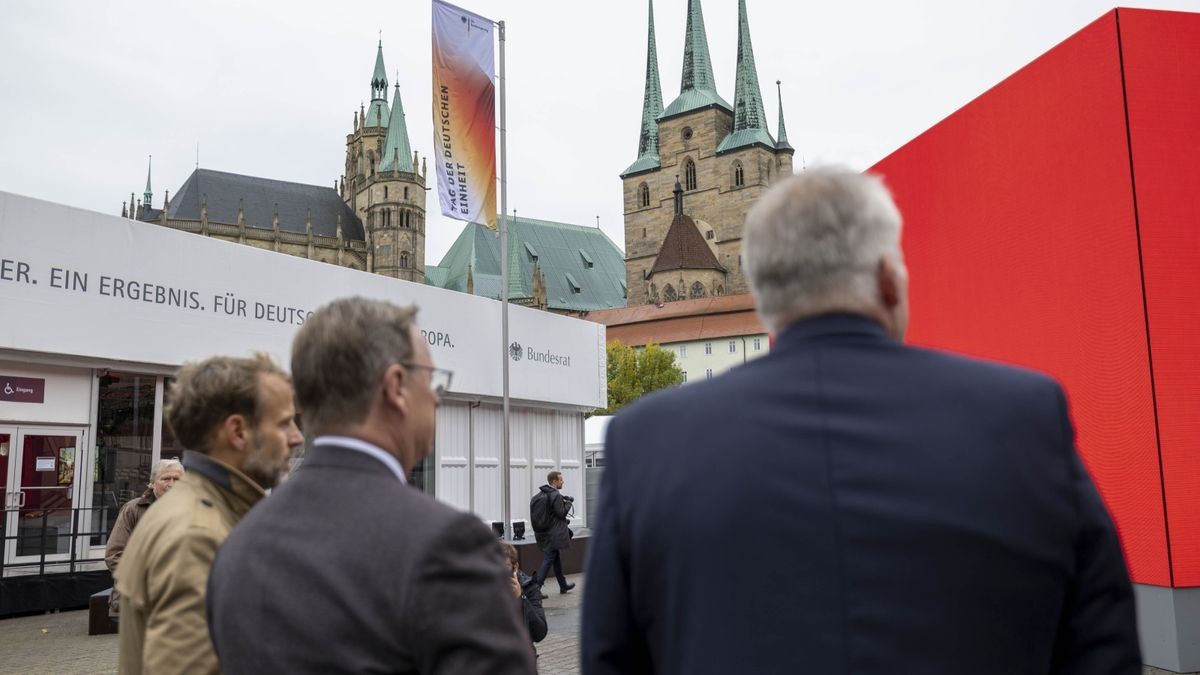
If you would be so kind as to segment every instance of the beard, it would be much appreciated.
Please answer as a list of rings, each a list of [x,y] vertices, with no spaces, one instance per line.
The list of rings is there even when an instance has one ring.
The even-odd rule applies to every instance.
[[[242,469],[243,473],[267,490],[276,487],[286,480],[286,476],[290,465],[290,452],[285,453],[282,461],[276,460],[271,451],[263,444],[261,436],[255,431],[251,436],[251,446]]]

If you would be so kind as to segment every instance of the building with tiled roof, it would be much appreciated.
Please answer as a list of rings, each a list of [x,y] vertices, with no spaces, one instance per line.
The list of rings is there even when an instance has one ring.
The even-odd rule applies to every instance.
[[[398,84],[389,107],[387,76],[380,42],[370,83],[371,103],[355,112],[352,132],[346,136],[345,173],[328,187],[198,168],[190,175],[173,199],[165,192],[161,209],[152,208],[153,194],[149,172],[143,197],[122,206],[122,216],[190,232],[420,283],[424,281],[425,165],[411,149]]]
[[[770,337],[756,314],[752,296],[748,294],[730,296],[709,297],[656,304],[647,304],[617,309],[588,312],[582,318],[606,325],[606,340],[640,348],[652,342],[672,352],[687,381],[709,378],[768,352],[770,348]]]
[[[777,139],[768,130],[751,39],[745,0],[739,0],[737,18],[738,44],[733,105],[719,94],[713,72],[700,0],[688,0],[680,94],[664,108],[659,74],[652,3],[650,7],[645,90],[637,159],[623,172],[626,272],[629,305],[647,304],[720,294],[740,294],[748,291],[741,260],[742,227],[748,209],[773,182],[792,173],[794,148],[787,142],[782,106],[780,102]],[[686,216],[703,237],[717,264],[695,279],[663,281],[663,260],[670,261],[677,254],[667,249],[679,245],[679,231],[673,188],[680,184],[687,200]],[[702,253],[689,235],[685,243],[693,255]],[[675,297],[666,297],[668,282]]]
[[[508,222],[509,266],[509,299],[515,303],[562,313],[575,313],[625,306],[624,260],[622,252],[600,229],[529,218],[509,217]],[[501,260],[498,232],[480,224],[468,224],[437,266],[426,266],[426,284],[492,298],[501,297]]]

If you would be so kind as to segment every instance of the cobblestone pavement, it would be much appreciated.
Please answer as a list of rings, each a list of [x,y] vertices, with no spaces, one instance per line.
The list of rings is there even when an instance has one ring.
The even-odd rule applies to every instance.
[[[76,674],[115,673],[118,650],[117,635],[87,636],[87,611],[79,610],[0,620],[0,673],[43,674]],[[550,633],[539,645],[539,675],[576,675],[580,672],[578,632],[583,585],[582,575],[574,575],[568,578],[578,586],[568,594],[559,594],[553,580],[547,586],[549,597],[544,601]]]

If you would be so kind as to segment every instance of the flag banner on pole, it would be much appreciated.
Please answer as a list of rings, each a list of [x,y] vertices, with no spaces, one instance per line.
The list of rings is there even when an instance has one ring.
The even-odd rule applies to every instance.
[[[437,162],[437,185],[442,214],[455,219],[483,224],[496,230],[495,64],[493,42],[493,21],[439,0],[433,0],[432,12],[433,116]]]

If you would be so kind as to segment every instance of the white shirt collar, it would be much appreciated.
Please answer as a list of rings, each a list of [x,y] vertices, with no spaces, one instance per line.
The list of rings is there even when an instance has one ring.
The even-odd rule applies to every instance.
[[[376,445],[359,439],[343,436],[325,435],[316,438],[313,443],[314,446],[329,445],[334,445],[344,448],[355,450],[373,457],[384,463],[402,483],[406,482],[405,473],[402,466],[395,457]]]

